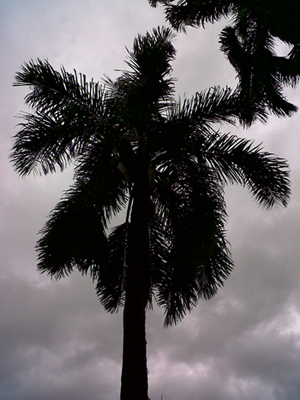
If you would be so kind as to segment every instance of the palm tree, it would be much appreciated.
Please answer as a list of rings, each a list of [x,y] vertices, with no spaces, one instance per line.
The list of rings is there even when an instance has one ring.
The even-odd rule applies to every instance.
[[[300,10],[300,4],[298,0],[293,0],[283,4],[283,1],[259,0],[254,2],[247,0],[176,0],[149,0],[150,5],[155,6],[159,3],[164,3],[166,17],[173,27],[184,30],[186,26],[203,27],[209,22],[213,23],[223,18],[231,16],[233,20],[221,31],[220,38],[221,48],[236,71],[239,83],[237,88],[240,104],[240,122],[249,126],[257,119],[267,120],[268,113],[272,113],[278,116],[289,116],[298,110],[296,106],[286,100],[283,90],[285,86],[295,87],[299,80],[300,74],[300,36],[298,27],[298,17]],[[275,46],[279,39],[290,46],[290,53],[286,56],[277,56]]]
[[[25,120],[16,136],[11,157],[18,174],[26,175],[35,171],[46,174],[65,167],[71,161],[75,161],[74,182],[51,213],[37,244],[38,270],[58,279],[70,274],[75,267],[83,274],[90,273],[96,284],[97,294],[106,311],[113,312],[124,306],[124,331],[121,400],[147,400],[146,325],[146,308],[151,306],[154,299],[165,311],[165,324],[170,325],[180,321],[197,303],[200,298],[210,299],[223,284],[233,267],[225,235],[226,209],[223,190],[226,183],[236,183],[246,186],[258,202],[269,209],[276,203],[286,206],[290,193],[287,163],[283,160],[246,140],[229,134],[222,134],[212,127],[225,123],[234,123],[238,116],[235,94],[229,89],[213,88],[197,94],[190,100],[174,101],[174,82],[169,76],[175,51],[171,41],[174,35],[170,29],[159,28],[136,38],[127,63],[132,70],[124,71],[114,82],[107,77],[103,85],[93,82],[87,83],[84,75],[70,74],[62,68],[59,73],[46,61],[29,62],[17,73],[15,85],[30,86],[32,90],[25,99],[35,112],[24,116]],[[110,229],[111,217],[126,209],[123,223]]]

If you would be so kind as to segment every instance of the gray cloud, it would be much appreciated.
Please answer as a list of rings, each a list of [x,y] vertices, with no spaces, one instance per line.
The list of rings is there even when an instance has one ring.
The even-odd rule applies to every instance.
[[[58,283],[38,274],[35,265],[35,242],[48,214],[72,181],[72,169],[45,177],[19,178],[9,162],[8,156],[18,121],[14,116],[26,109],[22,98],[27,90],[11,87],[14,74],[23,62],[35,57],[46,58],[57,68],[62,64],[69,70],[76,69],[98,80],[105,74],[115,77],[120,73],[113,70],[125,68],[126,46],[130,49],[135,34],[164,23],[161,9],[151,9],[146,1],[85,1],[52,0],[44,3],[33,0],[24,2],[15,0],[3,3],[0,28],[4,43],[1,53],[1,91],[0,196],[0,294],[1,314],[0,337],[0,398],[7,400],[72,400],[117,399],[119,395],[122,343],[122,314],[109,315],[100,307],[90,278],[76,273]],[[299,245],[300,207],[299,135],[300,115],[288,119],[271,119],[267,125],[256,125],[247,131],[224,126],[224,132],[230,131],[266,144],[264,148],[290,160],[293,189],[292,199],[288,208],[266,211],[258,207],[243,188],[231,187],[226,190],[228,209],[228,238],[231,243],[235,269],[225,285],[213,299],[207,302],[203,301],[178,326],[163,329],[163,310],[149,311],[147,319],[150,398],[154,400],[181,400],[298,400],[300,393],[300,304]],[[174,67],[178,93],[190,95],[211,85],[235,85],[234,72],[219,51],[217,41],[219,26],[201,30],[189,29],[187,34],[178,34],[174,44],[179,51]],[[289,92],[289,97],[299,105],[299,91]]]

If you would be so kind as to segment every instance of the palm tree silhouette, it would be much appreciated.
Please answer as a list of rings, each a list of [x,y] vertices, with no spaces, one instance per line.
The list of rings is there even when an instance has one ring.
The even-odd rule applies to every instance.
[[[62,68],[59,73],[46,61],[29,62],[17,73],[15,85],[32,87],[25,100],[35,111],[31,114],[26,114],[15,139],[11,157],[18,173],[22,175],[38,172],[46,174],[65,167],[69,162],[75,161],[74,183],[65,193],[50,215],[37,244],[38,270],[58,279],[70,274],[75,267],[83,274],[90,273],[95,282],[98,296],[105,310],[113,312],[124,306],[124,331],[121,400],[148,400],[148,393],[146,351],[146,309],[154,300],[165,309],[165,325],[179,322],[197,303],[200,298],[210,299],[229,275],[233,266],[225,235],[226,209],[224,198],[224,184],[236,183],[246,186],[258,202],[267,208],[277,204],[286,205],[290,194],[288,166],[284,160],[264,151],[247,140],[228,134],[222,134],[217,130],[221,123],[235,123],[238,113],[235,94],[229,89],[212,88],[204,92],[196,93],[191,100],[175,101],[173,97],[174,83],[170,77],[171,63],[175,56],[175,50],[171,42],[173,34],[169,28],[159,28],[136,38],[127,63],[132,70],[123,72],[114,82],[107,77],[103,85],[86,81],[85,75],[69,74]],[[108,228],[112,217],[123,210],[124,221],[113,229]]]

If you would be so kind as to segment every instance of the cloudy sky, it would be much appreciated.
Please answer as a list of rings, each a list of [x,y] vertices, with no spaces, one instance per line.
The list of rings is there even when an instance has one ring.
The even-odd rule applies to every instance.
[[[13,136],[17,131],[18,113],[26,110],[23,99],[26,89],[12,87],[14,75],[24,61],[45,57],[57,69],[63,64],[67,70],[85,73],[89,79],[100,80],[105,73],[114,78],[119,75],[114,69],[124,69],[125,45],[130,49],[135,36],[164,22],[162,10],[150,8],[146,0],[39,0],[2,0],[0,4],[1,55],[0,72],[1,89],[0,96],[0,166],[1,170],[0,189],[0,306],[0,400],[117,400],[119,396],[122,346],[122,313],[110,316],[100,307],[91,280],[76,273],[58,283],[38,274],[36,267],[35,242],[48,214],[72,181],[72,168],[55,175],[20,178],[13,170],[8,158]],[[298,400],[300,396],[300,186],[299,181],[300,113],[289,119],[270,118],[268,125],[258,124],[246,131],[235,129],[234,133],[264,143],[266,149],[288,159],[291,169],[292,195],[289,207],[266,211],[257,206],[246,191],[238,187],[230,187],[226,192],[229,218],[228,236],[236,267],[227,283],[211,301],[199,303],[198,307],[177,326],[164,329],[162,311],[156,308],[148,313],[148,339],[149,397],[155,400],[216,400]],[[174,43],[178,53],[173,75],[178,78],[177,92],[188,95],[213,85],[235,85],[234,72],[218,50],[218,25],[202,30],[189,29],[187,35],[179,34]],[[288,98],[300,106],[300,91],[287,91]],[[224,127],[224,131],[234,130],[230,127]]]

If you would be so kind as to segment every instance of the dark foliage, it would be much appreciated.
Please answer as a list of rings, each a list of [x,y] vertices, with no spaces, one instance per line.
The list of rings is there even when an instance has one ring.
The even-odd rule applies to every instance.
[[[148,0],[153,7],[162,2],[165,10],[166,18],[174,28],[185,30],[186,26],[196,27],[200,26],[204,27],[207,23],[213,23],[223,18],[231,17],[229,24],[221,32],[220,37],[221,49],[237,72],[239,83],[237,87],[237,94],[240,106],[240,123],[249,126],[256,120],[266,121],[269,113],[273,113],[277,116],[289,116],[298,110],[296,106],[287,101],[283,91],[285,86],[295,87],[299,80],[300,72],[300,32],[298,28],[298,18],[300,10],[300,3],[296,0],[286,2],[282,1],[260,0],[254,1],[242,0]],[[290,46],[290,52],[285,56],[277,56],[275,49],[276,40],[279,40]]]
[[[53,172],[58,165],[62,170],[68,162],[75,160],[75,182],[51,213],[38,244],[38,269],[58,278],[68,275],[75,266],[83,273],[89,271],[97,281],[97,293],[106,310],[113,311],[123,304],[126,287],[126,258],[131,209],[134,200],[132,196],[136,172],[140,162],[148,164],[149,194],[149,235],[147,239],[151,255],[147,298],[150,304],[154,295],[159,304],[165,308],[167,324],[175,322],[194,306],[200,297],[210,298],[224,282],[233,267],[225,235],[226,211],[223,192],[224,183],[238,183],[247,187],[259,203],[268,208],[277,203],[286,205],[289,195],[288,169],[285,162],[248,141],[229,134],[221,134],[212,128],[214,124],[234,123],[238,117],[236,93],[228,89],[213,88],[182,102],[175,102],[172,96],[174,85],[169,75],[175,54],[171,41],[173,34],[169,29],[159,29],[136,39],[128,63],[132,71],[126,71],[114,82],[107,78],[104,85],[85,81],[85,76],[67,73],[63,68],[59,73],[46,61],[28,62],[16,76],[16,85],[29,85],[32,89],[25,100],[36,112],[24,116],[25,121],[16,136],[11,158],[18,172],[23,176],[35,171],[44,173]],[[111,217],[127,207],[127,221],[109,233],[108,227]]]

